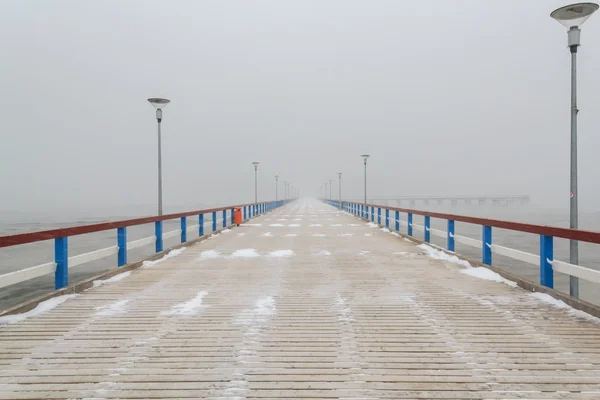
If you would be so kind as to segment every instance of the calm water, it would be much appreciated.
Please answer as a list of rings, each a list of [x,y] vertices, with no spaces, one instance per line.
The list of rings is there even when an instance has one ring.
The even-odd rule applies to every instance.
[[[554,210],[547,210],[525,205],[502,206],[476,205],[439,206],[435,205],[417,205],[417,209],[443,212],[555,226],[568,227],[568,213]],[[88,217],[79,215],[57,214],[30,214],[22,213],[0,214],[0,235],[11,234],[79,225],[136,217],[130,210],[123,210],[112,215]],[[47,241],[0,249],[0,274],[6,273],[52,261],[54,256],[53,241]],[[0,289],[0,309],[49,292],[53,289],[54,277],[50,275]],[[71,256],[115,245],[116,241],[116,230],[71,237],[69,239],[69,255]],[[539,236],[530,234],[499,229],[493,229],[493,243],[537,254],[539,253]],[[116,256],[78,266],[70,271],[70,283],[77,282],[116,266]],[[539,281],[539,268],[504,257],[494,255],[493,265],[527,278],[535,282]],[[580,243],[580,264],[590,268],[600,269],[600,245]],[[600,285],[580,281],[580,294],[583,299],[600,305]],[[600,213],[584,213],[580,213],[580,229],[600,231]],[[154,235],[153,223],[128,228],[128,241]],[[481,239],[481,226],[456,222],[456,234]],[[555,258],[568,262],[568,240],[555,239]],[[482,250],[456,243],[456,252],[475,259],[480,259]],[[130,262],[153,254],[153,245],[129,251],[128,258]],[[569,286],[568,277],[561,274],[555,274],[555,287],[568,294]],[[167,232],[179,228],[179,220],[165,221],[163,229]],[[432,219],[432,228],[446,230],[446,221]],[[180,242],[177,237],[165,241],[165,249]],[[432,235],[432,242],[445,247],[445,240]],[[414,223],[423,225],[422,217],[415,216]],[[196,218],[188,218],[188,226],[198,223]],[[420,238],[423,233],[416,230],[415,235]],[[401,219],[406,220],[406,215],[401,215]],[[207,221],[211,218],[207,215]]]

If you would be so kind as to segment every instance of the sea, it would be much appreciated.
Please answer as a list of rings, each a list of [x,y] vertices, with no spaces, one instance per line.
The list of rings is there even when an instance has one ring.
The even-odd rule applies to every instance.
[[[92,213],[63,211],[59,213],[25,212],[0,212],[0,235],[6,235],[75,226],[140,217],[139,209],[134,211],[130,207]],[[548,209],[528,204],[495,205],[461,204],[436,204],[409,206],[389,202],[392,206],[536,224],[561,227],[569,227],[568,210]],[[53,261],[54,255],[54,242],[50,240],[0,249],[0,275]],[[25,301],[52,292],[54,284],[54,275],[48,275],[0,289],[0,311]],[[107,231],[69,237],[69,257],[116,245],[116,230]],[[539,255],[539,235],[493,228],[493,243]],[[116,256],[80,265],[70,270],[69,275],[70,285],[116,267]],[[539,282],[539,267],[494,254],[492,265],[535,282]],[[600,245],[580,242],[579,247],[580,265],[600,271]],[[580,280],[580,298],[600,306],[600,285]],[[579,229],[600,231],[600,212],[580,211]],[[128,242],[154,235],[153,223],[128,228]],[[455,234],[481,239],[482,226],[457,222],[455,228]],[[569,240],[555,238],[555,259],[569,262]],[[481,260],[481,249],[456,242],[456,252],[472,259]],[[154,253],[153,245],[128,251],[128,262],[140,260]],[[555,273],[555,288],[569,294],[569,277],[559,273]],[[164,221],[163,232],[179,229],[179,220]],[[446,230],[446,220],[431,219],[432,228]],[[179,237],[165,240],[164,249],[179,244]],[[432,243],[445,248],[445,239],[432,235]],[[423,225],[423,217],[415,215],[412,223]],[[422,239],[423,231],[415,231],[414,236]],[[188,226],[199,223],[190,216]],[[401,214],[401,220],[406,221],[406,214]],[[210,215],[206,215],[206,221],[210,221]],[[400,232],[406,233],[405,225]],[[202,208],[214,206],[205,204]]]

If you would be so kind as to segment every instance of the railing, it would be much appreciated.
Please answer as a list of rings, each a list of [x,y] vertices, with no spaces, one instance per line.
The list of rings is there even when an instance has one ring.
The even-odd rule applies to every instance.
[[[54,240],[54,261],[24,269],[0,275],[0,288],[5,287],[49,274],[55,273],[55,289],[60,289],[69,285],[69,270],[86,263],[107,257],[116,255],[117,266],[121,267],[128,263],[128,250],[154,244],[156,253],[163,252],[163,241],[169,238],[180,237],[181,244],[188,241],[188,235],[197,232],[198,237],[205,236],[205,228],[206,224],[212,224],[212,232],[216,232],[219,223],[223,228],[233,225],[235,208],[241,209],[243,221],[282,206],[290,201],[274,201],[261,203],[232,206],[165,215],[94,224],[4,236],[0,236],[0,247],[7,247],[48,240]],[[72,236],[109,230],[116,229],[116,245],[69,257],[68,244],[68,238]],[[154,223],[155,235],[127,242],[127,227],[139,225]],[[180,219],[180,229],[167,232],[163,232],[163,221]],[[188,217],[198,217],[198,223],[188,226]],[[206,214],[212,214],[212,221],[203,220]],[[220,219],[217,213],[221,213]]]
[[[554,289],[554,272],[558,272],[596,283],[600,283],[600,271],[554,259],[554,237],[600,244],[600,232],[596,232],[505,221],[499,220],[416,210],[352,202],[342,202],[327,200],[326,202],[356,216],[390,228],[390,222],[394,223],[393,229],[400,232],[402,227],[406,227],[407,236],[413,236],[414,230],[422,231],[424,242],[431,242],[431,235],[446,239],[446,247],[448,251],[454,252],[456,242],[481,249],[483,264],[492,265],[492,255],[497,254],[540,267],[539,284]],[[540,254],[534,254],[494,244],[492,240],[492,227],[540,235]],[[473,224],[482,226],[481,240],[455,234],[455,221]],[[447,220],[447,231],[431,228],[431,218]],[[423,216],[423,225],[414,224],[414,215]],[[385,210],[384,223],[382,225],[382,210]],[[406,214],[405,220],[401,218],[402,214]],[[391,212],[395,212],[393,216],[389,216]]]

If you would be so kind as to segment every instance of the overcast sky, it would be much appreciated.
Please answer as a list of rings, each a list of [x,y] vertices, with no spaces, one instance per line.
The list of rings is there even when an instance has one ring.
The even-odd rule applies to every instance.
[[[173,102],[164,110],[163,131],[164,200],[166,212],[200,204],[250,202],[253,198],[253,161],[259,161],[259,200],[273,199],[275,174],[299,187],[304,195],[315,195],[320,184],[344,172],[344,194],[358,197],[362,192],[362,153],[369,153],[369,193],[380,195],[438,195],[531,194],[538,204],[568,209],[569,183],[569,62],[566,29],[548,16],[561,1],[365,1],[342,0],[336,1],[48,1],[2,0],[0,6],[2,144],[0,148],[1,209],[31,210],[154,205],[156,201],[156,123],[154,109],[145,101],[149,97],[167,97]],[[593,210],[600,200],[598,153],[600,145],[600,15],[595,15],[583,26],[579,62],[579,135],[580,205]]]

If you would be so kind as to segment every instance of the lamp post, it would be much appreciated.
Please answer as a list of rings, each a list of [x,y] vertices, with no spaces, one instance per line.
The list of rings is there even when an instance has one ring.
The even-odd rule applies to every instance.
[[[576,57],[578,48],[580,45],[580,27],[600,6],[594,3],[578,3],[559,8],[552,12],[550,16],[569,29],[568,32],[568,45],[571,55],[571,100],[570,149],[570,229],[578,229],[578,192],[577,149],[577,116],[578,112],[577,103],[577,78]],[[578,266],[578,241],[574,240],[570,240],[570,263]],[[579,297],[579,283],[577,277],[570,276],[570,295],[574,297]]]
[[[148,98],[148,102],[156,108],[156,116],[158,127],[158,215],[163,215],[162,196],[162,166],[161,133],[162,109],[166,107],[170,102],[170,100],[162,98]]]
[[[257,204],[258,203],[257,198],[257,171],[259,163],[259,162],[254,161],[256,162],[252,162],[253,166],[254,164],[255,178],[255,204]]]
[[[329,183],[329,200],[332,200],[332,181],[330,178]]]
[[[275,184],[276,188],[275,193],[275,200],[278,201],[278,180],[279,176],[277,175],[275,175]]]
[[[367,154],[361,155],[361,156],[364,160],[364,209],[366,213],[367,207],[367,159],[371,156]]]
[[[342,208],[342,191],[341,187],[342,183],[342,174],[340,171],[338,174],[339,180],[338,184],[339,194],[339,205],[340,211]]]
[[[284,204],[287,200],[287,181],[284,181]]]

